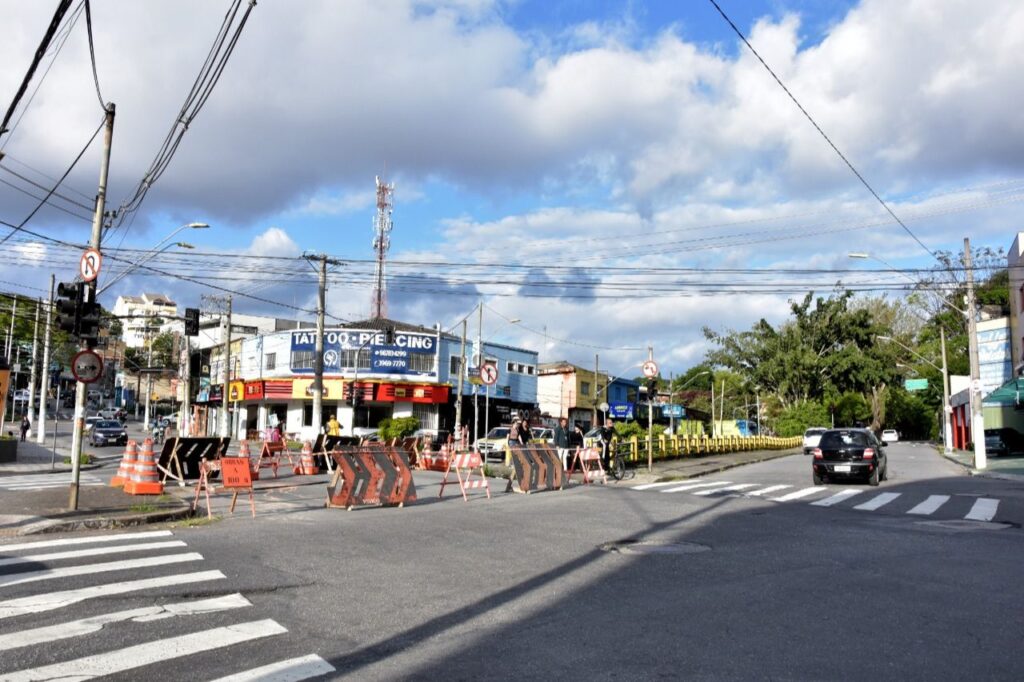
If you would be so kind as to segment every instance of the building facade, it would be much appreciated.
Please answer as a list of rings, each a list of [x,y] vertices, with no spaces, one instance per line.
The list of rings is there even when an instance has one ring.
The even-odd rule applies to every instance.
[[[119,296],[116,300],[112,313],[122,322],[122,339],[127,347],[140,348],[144,347],[149,334],[153,333],[170,318],[177,318],[177,305],[164,294],[145,293],[140,296]]]

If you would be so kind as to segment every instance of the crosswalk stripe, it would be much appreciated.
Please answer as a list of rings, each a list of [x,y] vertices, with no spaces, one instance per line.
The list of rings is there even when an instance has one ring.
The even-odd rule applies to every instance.
[[[930,515],[938,509],[950,499],[950,495],[930,495],[927,499],[908,511],[907,514],[922,515]]]
[[[212,570],[105,584],[56,592],[52,592],[7,600],[0,602],[0,619],[33,613],[38,613],[57,609],[90,599],[150,589],[222,579],[227,577],[219,570]]]
[[[319,656],[314,654],[281,661],[225,677],[219,678],[212,682],[297,682],[317,676],[324,675],[334,672],[336,668]]]
[[[143,543],[120,546],[108,546],[39,554],[8,558],[0,558],[0,566],[5,566],[29,563],[38,563],[55,560],[86,557],[120,553],[153,550],[187,546],[185,541],[170,541]]]
[[[633,486],[630,488],[633,490],[641,491],[655,488],[660,487],[672,485],[679,482],[677,481],[665,481],[663,482],[658,482]]]
[[[26,484],[8,485],[0,485],[0,489],[12,491],[26,491],[43,490],[68,487],[68,483],[31,484],[27,483]],[[79,487],[92,486],[101,486],[106,484],[101,481],[79,481]]]
[[[737,491],[756,486],[758,484],[738,484],[734,485],[729,485],[723,488],[718,488],[702,490],[696,492],[693,494],[703,496],[732,491]]]
[[[853,489],[841,491],[825,499],[816,501],[811,503],[812,506],[816,506],[829,507],[844,501],[863,492],[860,490]]]
[[[28,682],[42,680],[63,679],[81,681],[125,671],[197,653],[221,648],[288,632],[285,628],[273,620],[267,619],[241,623],[148,642],[112,651],[7,674],[0,678],[4,682]]]
[[[123,533],[70,538],[29,542],[16,544],[0,544],[0,552],[4,553],[29,549],[70,545],[88,544],[104,542],[118,542],[172,536],[172,530],[160,530],[131,533]]]
[[[990,521],[994,518],[998,510],[999,500],[991,498],[978,498],[969,512],[964,518],[969,520]]]
[[[692,483],[659,491],[663,493],[671,493],[684,491],[704,487],[722,485],[731,483],[728,481],[711,481],[713,482]]]
[[[145,622],[178,616],[197,615],[251,606],[251,602],[238,593],[218,597],[161,605],[155,605],[100,615],[50,626],[31,629],[0,636],[0,651],[41,644],[99,632],[105,625],[124,621]]]
[[[179,554],[85,565],[10,574],[0,575],[0,587],[16,585],[44,580],[57,579],[71,576],[86,575],[105,572],[124,570],[203,560],[202,554],[196,553],[184,553]]]
[[[792,492],[777,498],[772,498],[777,501],[784,502],[802,498],[827,489],[822,486],[816,486],[814,487],[806,488]]]
[[[786,484],[781,484],[777,485],[774,485],[761,489],[753,491],[749,491],[743,494],[749,496],[762,496],[772,492],[789,488],[793,486]]]
[[[874,511],[900,497],[901,493],[881,493],[867,502],[860,504],[853,508],[859,510]]]

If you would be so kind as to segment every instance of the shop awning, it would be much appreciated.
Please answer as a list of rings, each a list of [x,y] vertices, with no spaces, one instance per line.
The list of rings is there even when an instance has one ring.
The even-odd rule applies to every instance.
[[[1024,409],[1024,379],[1013,379],[993,391],[982,399],[983,405],[988,406],[1011,406]]]

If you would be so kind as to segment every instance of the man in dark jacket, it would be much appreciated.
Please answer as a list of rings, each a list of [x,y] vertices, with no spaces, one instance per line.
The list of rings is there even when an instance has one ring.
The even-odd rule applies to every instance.
[[[557,450],[562,463],[563,469],[568,469],[569,441],[569,435],[568,422],[567,418],[562,417],[554,430],[554,444]]]
[[[602,460],[605,470],[609,469],[612,451],[612,439],[615,434],[614,426],[610,420],[606,420],[604,426],[600,429],[599,436],[600,445],[602,453]]]

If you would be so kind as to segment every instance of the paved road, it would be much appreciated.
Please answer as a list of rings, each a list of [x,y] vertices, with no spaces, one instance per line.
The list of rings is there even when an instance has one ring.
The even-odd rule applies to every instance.
[[[278,661],[298,659],[337,669],[323,678],[360,680],[517,678],[620,679],[688,678],[711,679],[1021,679],[1024,667],[1019,648],[1024,592],[1019,579],[1024,543],[1020,527],[1024,484],[967,477],[925,447],[901,444],[891,448],[893,479],[874,490],[852,484],[783,503],[772,499],[810,486],[809,459],[800,455],[732,470],[707,480],[755,487],[703,495],[595,486],[528,495],[498,494],[492,499],[437,498],[439,474],[417,473],[419,502],[403,509],[323,510],[321,486],[281,487],[260,500],[255,521],[244,512],[209,526],[174,530],[172,536],[130,542],[184,541],[187,546],[78,559],[36,558],[32,570],[197,552],[201,559],[4,585],[16,567],[0,565],[0,609],[12,599],[146,578],[163,579],[158,587],[77,602],[50,611],[0,617],[0,633],[17,633],[100,614],[239,595],[252,605],[232,607],[135,623],[109,623],[98,633],[66,639],[59,647],[25,647],[0,653],[0,671],[46,666],[146,644],[150,665],[120,673],[114,679],[180,680],[184,669],[195,679],[211,679]],[[963,520],[978,499],[999,500],[992,522]],[[951,497],[931,514],[905,513],[933,494]],[[225,577],[173,585],[170,577],[218,570]],[[180,636],[201,632],[202,650],[182,652]],[[901,496],[871,510],[855,508],[886,492]],[[812,504],[842,491],[863,491],[828,507]],[[0,547],[0,556],[35,555],[42,550]],[[749,494],[776,485],[791,486],[762,496]]]

